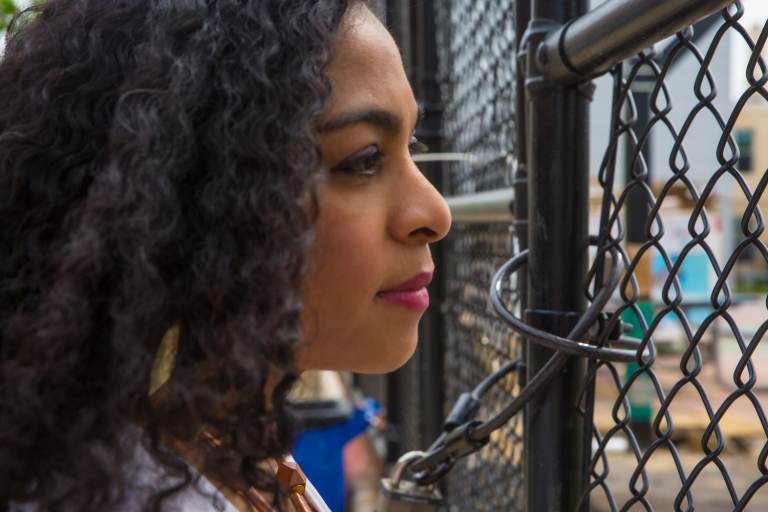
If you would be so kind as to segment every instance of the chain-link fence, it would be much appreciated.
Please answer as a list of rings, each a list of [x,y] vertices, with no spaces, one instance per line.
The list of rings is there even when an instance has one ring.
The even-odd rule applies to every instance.
[[[686,30],[665,43],[661,52],[648,52],[611,70],[614,92],[612,131],[598,179],[604,194],[604,217],[600,225],[607,243],[618,242],[627,268],[611,314],[633,325],[633,331],[651,355],[627,367],[607,362],[595,365],[588,376],[598,384],[595,418],[598,425],[592,461],[591,503],[594,510],[673,510],[677,511],[768,510],[768,491],[758,492],[768,478],[765,462],[768,432],[764,408],[767,399],[763,337],[768,325],[764,296],[735,293],[734,269],[750,247],[765,269],[768,263],[760,205],[768,176],[764,168],[749,176],[739,151],[753,151],[738,144],[740,118],[743,111],[761,107],[768,97],[764,88],[768,75],[762,54],[768,26],[753,30],[744,24],[744,7],[737,2],[718,14],[705,45],[694,43],[694,31]],[[749,56],[746,69],[738,69],[748,83],[731,86],[731,76],[715,72],[716,61],[726,45]],[[671,70],[685,58],[694,72],[671,79]],[[736,105],[724,112],[717,103],[730,89]],[[738,222],[738,233],[724,239],[723,223]],[[627,177],[617,177],[616,167],[622,158],[627,158]],[[664,167],[645,148],[652,144],[655,153],[664,152]],[[713,134],[714,144],[702,144],[702,128]],[[672,91],[685,92],[692,106],[673,96]],[[632,208],[644,213],[632,227]]]
[[[498,189],[511,186],[511,159],[514,154],[515,58],[515,36],[512,0],[494,1],[449,0],[435,4],[435,10],[440,69],[440,79],[444,101],[443,134],[449,149],[471,155],[471,160],[455,164],[448,169],[448,185],[443,193],[453,196]]]
[[[511,199],[522,170],[541,173],[544,160],[558,161],[564,176],[580,172],[583,153],[570,158],[558,142],[593,144],[592,165],[583,166],[589,186],[551,193],[560,201],[589,211],[589,233],[598,236],[588,272],[564,293],[591,297],[617,263],[605,256],[613,249],[620,253],[621,279],[600,323],[583,342],[602,346],[614,341],[637,351],[631,363],[572,357],[566,372],[578,380],[562,381],[539,393],[536,403],[495,432],[481,450],[458,462],[441,483],[449,510],[536,510],[536,503],[559,503],[563,510],[634,510],[679,511],[768,510],[768,423],[763,408],[768,398],[768,351],[763,340],[768,327],[768,293],[761,280],[768,280],[768,252],[761,208],[768,179],[768,150],[762,157],[762,137],[768,137],[768,73],[763,57],[768,28],[764,18],[755,29],[738,1],[718,13],[718,0],[691,2],[667,1],[605,2],[613,14],[655,12],[661,26],[696,24],[671,36],[625,42],[635,56],[621,62],[616,53],[594,64],[611,51],[589,51],[589,41],[573,36],[582,46],[568,53],[566,31],[583,34],[590,20],[565,23],[588,9],[585,1],[531,2],[529,40],[521,44],[516,1],[448,0],[433,3],[434,31],[418,32],[419,23],[410,23],[409,48],[418,47],[421,37],[436,41],[442,113],[442,150],[454,156],[441,166],[439,184],[458,216],[439,254],[442,270],[439,304],[442,331],[430,330],[431,356],[420,348],[411,364],[386,382],[387,397],[397,431],[393,451],[427,447],[437,419],[425,417],[424,403],[439,399],[446,415],[457,398],[506,362],[519,358],[535,363],[524,371],[530,382],[547,352],[532,357],[518,336],[502,323],[489,304],[489,284],[496,269],[519,249],[516,241],[535,240],[541,233],[525,234],[525,222],[565,218],[564,210],[552,209],[557,215],[546,219],[548,205],[529,207],[537,216],[511,219],[509,203],[499,208],[499,197]],[[551,123],[552,148],[540,147],[550,136],[540,125],[542,113],[568,110],[558,121],[579,129],[570,116],[588,96],[597,115],[591,132],[568,135],[566,128]],[[477,417],[487,418],[521,392],[526,376],[513,372],[486,396]],[[508,298],[522,319],[574,314],[578,309],[526,311],[525,292]],[[639,16],[619,27],[595,26],[594,34],[628,32],[645,22]],[[539,267],[536,273],[516,282],[535,288],[554,279]],[[550,440],[556,451],[582,436],[584,446],[569,453],[537,449]],[[554,238],[549,246],[538,241],[528,258],[561,246]],[[568,497],[530,496],[568,485]],[[563,419],[531,430],[531,416]],[[595,97],[584,76],[604,74]],[[531,474],[531,466],[563,466],[551,471]],[[558,68],[545,57],[555,52],[565,61]],[[567,482],[575,460],[583,474]],[[390,2],[399,17],[404,16],[403,2]],[[546,46],[552,33],[563,34],[557,44]],[[523,93],[530,103],[526,112],[519,112]],[[549,177],[548,187],[568,187],[561,183]],[[547,198],[540,189],[525,198]],[[518,88],[522,77],[529,80],[527,91]],[[586,241],[567,247],[586,251]],[[437,381],[440,395],[429,396]],[[535,131],[523,135],[520,123]],[[557,415],[546,412],[557,401]],[[472,215],[462,216],[469,201]],[[527,69],[515,65],[527,59]],[[655,44],[655,50],[636,51]]]
[[[466,160],[449,164],[444,195],[455,197],[511,187],[514,154],[515,64],[514,53],[516,44],[512,1],[490,2],[467,0],[452,0],[436,3],[436,11],[441,90],[444,101],[443,133],[446,147],[451,151],[471,156]],[[496,270],[513,252],[510,223],[468,222],[458,217],[445,244],[445,295],[443,309],[446,326],[444,354],[445,415],[461,394],[472,388],[485,376],[505,363],[522,355],[517,339],[507,328],[500,324],[489,306],[488,291],[490,280]],[[444,486],[449,509],[483,511],[520,510],[524,491],[522,469],[522,418],[517,417],[497,433],[485,448],[460,463],[449,473]],[[484,400],[480,415],[487,416],[518,391],[517,376],[512,374]]]
[[[455,225],[444,256],[447,264],[447,292],[444,306],[447,328],[446,333],[444,378],[446,402],[445,415],[461,394],[472,388],[488,374],[500,368],[503,364],[520,356],[520,346],[515,336],[500,323],[488,305],[488,284],[495,271],[511,252],[511,238],[508,227],[502,224],[459,224]],[[457,464],[446,478],[445,490],[450,509],[458,511],[469,510],[485,511],[520,510],[524,493],[522,468],[523,432],[522,417],[518,416],[497,432],[483,449]],[[486,418],[519,391],[517,376],[512,374],[484,398],[479,415]]]

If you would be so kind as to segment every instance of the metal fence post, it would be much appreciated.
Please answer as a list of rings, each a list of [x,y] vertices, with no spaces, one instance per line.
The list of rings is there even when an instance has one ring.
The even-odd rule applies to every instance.
[[[529,247],[527,320],[532,326],[564,336],[572,326],[570,313],[583,311],[586,305],[584,296],[588,251],[588,99],[581,89],[554,86],[540,75],[539,68],[547,54],[538,47],[544,37],[565,22],[587,12],[587,0],[531,0],[531,18],[523,46],[526,56],[527,139]],[[550,387],[529,402],[525,411],[525,450],[527,497],[527,511],[533,512],[574,510],[588,484],[589,437],[585,435],[584,417],[577,409],[578,394],[586,378],[586,364],[583,359],[572,358]],[[528,375],[534,375],[553,353],[548,349],[530,343],[527,356]]]
[[[526,112],[525,73],[520,72],[525,66],[523,53],[518,52],[517,72],[515,77],[517,93],[515,99],[516,122],[515,133],[516,164],[513,177],[514,197],[513,202],[514,218],[513,225],[519,251],[527,250],[528,245],[528,163],[525,138],[527,117]],[[527,1],[515,1],[515,45],[518,50],[522,47],[524,34],[531,17],[531,4]],[[518,280],[518,288],[520,309],[524,311],[527,306],[527,273],[524,277]],[[527,381],[528,375],[524,367],[520,372],[519,380],[522,386]],[[523,360],[527,360],[527,344],[523,342],[520,356]]]

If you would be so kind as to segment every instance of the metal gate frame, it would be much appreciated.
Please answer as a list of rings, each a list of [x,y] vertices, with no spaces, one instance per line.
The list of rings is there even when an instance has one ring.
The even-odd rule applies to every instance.
[[[587,231],[588,199],[588,104],[590,99],[589,78],[602,74],[632,55],[730,4],[731,0],[610,0],[588,13],[586,0],[561,1],[533,0],[527,32],[519,52],[524,57],[526,137],[517,143],[526,147],[528,176],[528,290],[527,319],[530,324],[553,334],[565,335],[570,328],[569,315],[583,313],[589,238]],[[580,358],[572,358],[559,376],[526,406],[525,438],[527,495],[527,510],[589,510],[589,496],[594,384],[584,391],[584,383],[594,371],[596,361]],[[529,344],[527,364],[529,376],[540,371],[553,351],[538,344]],[[609,243],[610,233],[602,231],[600,244]],[[604,209],[601,227],[608,225]]]

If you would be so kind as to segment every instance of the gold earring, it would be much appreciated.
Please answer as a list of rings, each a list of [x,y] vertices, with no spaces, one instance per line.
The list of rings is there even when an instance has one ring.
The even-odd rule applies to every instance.
[[[179,326],[176,324],[169,328],[164,335],[160,344],[153,363],[150,376],[150,386],[148,395],[151,396],[164,384],[169,380],[173,371],[176,356],[178,348]]]

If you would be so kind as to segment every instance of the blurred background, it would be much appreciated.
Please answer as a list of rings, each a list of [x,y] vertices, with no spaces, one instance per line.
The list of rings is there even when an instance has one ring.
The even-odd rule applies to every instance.
[[[768,424],[763,410],[768,404],[768,341],[763,340],[768,320],[768,255],[761,213],[768,205],[764,191],[768,177],[768,100],[764,89],[768,1],[744,0],[699,22],[684,37],[661,40],[645,58],[627,60],[617,82],[632,94],[618,101],[616,72],[594,79],[589,112],[589,233],[598,234],[605,197],[627,199],[611,210],[625,225],[622,247],[633,264],[635,287],[629,295],[616,292],[610,307],[621,313],[631,335],[654,345],[656,356],[651,364],[598,364],[589,370],[594,393],[589,510],[694,510],[716,512],[735,509],[742,498],[750,496],[743,510],[768,510],[767,470]],[[522,32],[515,17],[517,0],[369,0],[399,44],[413,89],[426,114],[416,136],[432,148],[419,165],[448,200],[455,220],[451,234],[433,250],[438,270],[431,288],[432,303],[422,322],[419,348],[411,361],[394,374],[379,376],[318,372],[306,375],[293,397],[305,427],[297,439],[296,457],[336,510],[373,511],[380,476],[407,450],[424,449],[443,431],[443,420],[459,395],[510,360],[525,357],[525,343],[497,319],[489,304],[488,289],[494,271],[519,249],[516,235],[525,223],[514,215],[519,130],[519,89],[516,50]],[[494,433],[484,449],[459,462],[440,484],[448,511],[525,510],[528,488],[524,468],[526,435],[522,413]],[[486,395],[478,417],[487,417],[517,394],[527,378],[523,371],[511,373]],[[0,0],[0,26],[28,1]],[[629,124],[634,134],[617,135],[617,119]],[[617,179],[608,185],[603,178],[610,166]],[[728,285],[727,305],[723,306],[723,282]]]
[[[728,17],[720,12],[695,24],[684,45],[673,36],[654,45],[653,66],[631,59],[624,65],[624,79],[636,71],[629,88],[633,99],[617,107],[624,118],[634,117],[633,128],[646,139],[616,138],[615,181],[608,190],[600,179],[614,134],[615,75],[595,78],[589,115],[590,233],[598,234],[603,196],[632,195],[632,167],[642,165],[653,198],[653,216],[664,231],[652,245],[642,235],[651,207],[630,213],[631,199],[615,214],[627,224],[623,247],[636,264],[637,291],[623,315],[634,336],[652,341],[658,354],[650,368],[619,364],[599,365],[594,369],[595,399],[593,419],[605,456],[593,462],[589,510],[687,510],[725,511],[750,492],[745,510],[768,510],[764,462],[768,430],[763,410],[768,402],[768,350],[763,339],[768,313],[768,262],[760,214],[768,204],[764,191],[768,166],[768,108],[762,83],[756,87],[765,38],[768,2],[747,0],[729,7]],[[354,376],[354,386],[383,403],[388,419],[384,457],[390,464],[404,451],[428,447],[442,429],[442,420],[458,397],[506,362],[525,355],[524,343],[500,322],[489,306],[488,289],[493,272],[516,251],[515,187],[518,74],[514,49],[520,34],[515,25],[515,0],[378,1],[378,8],[401,47],[413,87],[427,114],[421,133],[437,159],[421,166],[448,199],[455,220],[451,235],[434,250],[441,269],[431,291],[434,300],[423,322],[419,351],[405,367],[390,376]],[[524,423],[521,414],[493,435],[487,447],[458,464],[442,483],[448,510],[525,510]],[[478,417],[488,417],[519,391],[525,375],[511,374],[486,399]],[[728,283],[730,301],[726,310],[713,306],[713,294],[720,276]],[[708,232],[702,244],[695,235],[702,221],[696,206],[705,210]],[[735,156],[719,146],[725,134],[736,145]],[[748,370],[738,362],[751,361],[754,380],[744,392]],[[714,458],[712,425],[724,442]],[[611,305],[615,311],[627,305],[617,292]],[[736,158],[735,164],[723,174],[723,159]],[[699,80],[703,68],[712,81]]]

